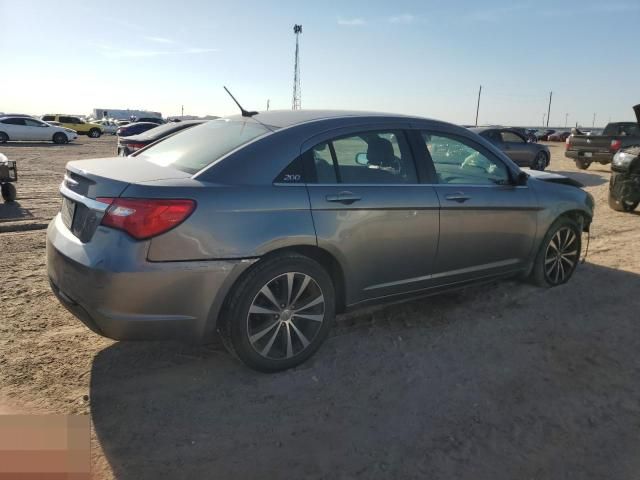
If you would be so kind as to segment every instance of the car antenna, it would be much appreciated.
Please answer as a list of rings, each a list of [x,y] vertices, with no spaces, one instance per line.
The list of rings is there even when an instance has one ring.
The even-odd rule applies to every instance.
[[[227,88],[226,86],[223,86],[224,89],[229,95],[240,109],[243,117],[253,117],[253,116],[258,114],[258,112],[256,111],[248,111],[244,109],[231,93]]]

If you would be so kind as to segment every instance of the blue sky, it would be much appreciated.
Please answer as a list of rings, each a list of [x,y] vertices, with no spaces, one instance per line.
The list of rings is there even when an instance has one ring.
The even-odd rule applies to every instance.
[[[301,52],[302,107],[375,110],[415,114],[464,124],[474,122],[478,85],[484,85],[479,123],[540,124],[546,111],[549,91],[554,92],[550,124],[564,126],[566,112],[569,124],[591,125],[594,111],[597,124],[633,118],[631,106],[640,102],[640,59],[637,36],[640,14],[640,1],[455,1],[269,1],[107,1],[97,2],[0,0],[0,111],[87,113],[93,108],[140,108],[161,111],[165,116],[178,114],[183,103],[187,114],[235,114],[235,108],[221,87],[226,84],[247,108],[263,110],[269,98],[273,109],[291,107],[294,44],[293,23],[302,23]]]

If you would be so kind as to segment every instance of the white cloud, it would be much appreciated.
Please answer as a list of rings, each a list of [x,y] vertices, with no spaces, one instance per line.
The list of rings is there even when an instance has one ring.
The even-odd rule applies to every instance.
[[[388,19],[387,19],[389,23],[398,24],[409,24],[413,23],[416,19],[414,15],[405,13],[405,14],[396,15],[388,17]]]
[[[512,13],[526,9],[526,5],[520,4],[505,7],[488,8],[469,13],[466,18],[471,21],[478,22],[498,22],[503,20]]]
[[[168,38],[152,36],[143,36],[142,38],[148,41],[157,43],[166,44],[172,44],[177,43],[173,40]]]
[[[609,13],[618,13],[631,12],[640,10],[640,4],[624,3],[601,3],[603,4],[594,5],[589,8],[589,10],[594,12]]]
[[[365,19],[361,18],[355,18],[347,19],[340,17],[339,16],[338,21],[337,20],[338,25],[347,26],[361,26],[366,24],[367,23]]]
[[[199,54],[215,52],[219,51],[219,49],[209,48],[188,48],[177,50],[165,50],[143,49],[133,49],[113,47],[108,45],[97,45],[101,53],[105,57],[114,59],[127,58],[136,58],[153,57],[167,55],[180,55]]]

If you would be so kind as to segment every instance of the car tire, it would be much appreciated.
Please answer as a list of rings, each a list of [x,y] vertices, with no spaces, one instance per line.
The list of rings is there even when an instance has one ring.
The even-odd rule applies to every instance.
[[[68,143],[68,138],[65,134],[61,132],[58,132],[54,134],[52,139],[53,143],[61,145],[61,144],[65,144]]]
[[[6,143],[9,139],[8,135],[6,133],[2,132],[0,132],[0,144]]]
[[[226,304],[218,330],[226,349],[249,367],[262,372],[273,372],[292,368],[302,363],[314,354],[326,338],[335,318],[335,291],[331,277],[322,266],[310,258],[294,253],[276,255],[259,262],[244,275],[233,289]]]
[[[534,284],[546,288],[558,286],[567,282],[572,276],[579,261],[581,252],[581,229],[577,222],[563,215],[554,222],[543,239],[534,263],[530,278]]]
[[[610,208],[616,211],[623,212],[631,212],[636,209],[640,202],[627,202],[623,200],[619,200],[610,192],[608,198],[608,203]]]
[[[588,169],[591,163],[592,162],[580,159],[576,159],[575,162],[577,168],[581,170],[585,170]]]
[[[101,132],[100,130],[96,128],[92,128],[88,133],[88,136],[91,138],[98,138],[101,136]]]
[[[543,171],[544,171],[548,164],[547,157],[545,153],[543,152],[539,152],[534,159],[532,163],[530,168],[534,170]]]
[[[10,183],[3,183],[0,187],[2,199],[6,202],[11,202],[15,201],[17,197],[17,193],[16,189],[14,185]]]

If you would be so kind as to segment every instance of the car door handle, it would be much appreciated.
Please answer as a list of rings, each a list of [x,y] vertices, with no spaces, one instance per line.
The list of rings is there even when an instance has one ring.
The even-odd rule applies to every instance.
[[[459,203],[462,203],[470,199],[471,197],[462,193],[463,192],[447,195],[446,194],[445,199],[451,201],[455,201]]]
[[[329,202],[334,202],[346,204],[351,204],[362,199],[356,195],[351,192],[345,191],[346,192],[341,192],[336,195],[327,195],[325,199]]]

